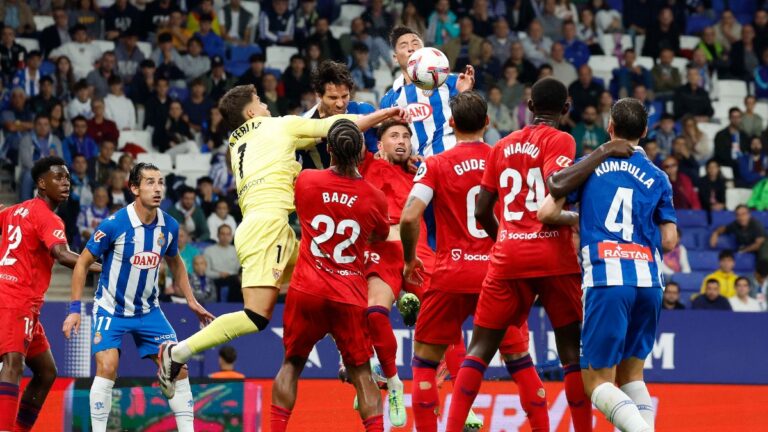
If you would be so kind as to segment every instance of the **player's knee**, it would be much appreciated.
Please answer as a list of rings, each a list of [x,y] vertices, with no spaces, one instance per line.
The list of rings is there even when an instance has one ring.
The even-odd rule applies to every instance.
[[[249,309],[245,308],[244,310],[249,319],[253,322],[256,327],[258,328],[259,332],[263,331],[269,324],[269,319]]]
[[[103,359],[97,362],[97,368],[96,375],[102,377],[113,380],[116,378],[117,372],[118,364],[110,359]]]

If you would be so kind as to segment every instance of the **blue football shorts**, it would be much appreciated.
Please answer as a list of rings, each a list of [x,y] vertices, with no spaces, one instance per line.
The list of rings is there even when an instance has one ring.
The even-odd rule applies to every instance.
[[[92,329],[91,350],[94,355],[98,352],[114,348],[120,350],[123,336],[127,334],[131,334],[142,359],[156,354],[160,344],[167,341],[178,341],[175,332],[160,308],[153,308],[148,314],[132,317],[117,317],[112,315],[104,309],[94,306]]]

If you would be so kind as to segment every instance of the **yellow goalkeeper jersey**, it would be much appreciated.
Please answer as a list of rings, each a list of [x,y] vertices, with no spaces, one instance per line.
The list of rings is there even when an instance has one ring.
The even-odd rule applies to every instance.
[[[355,120],[358,115],[337,115],[321,119],[312,119],[295,116],[273,117],[258,117],[250,119],[230,134],[229,142],[232,171],[235,177],[238,200],[244,217],[254,214],[287,215],[294,210],[294,183],[302,167],[296,160],[295,152],[315,146],[318,138],[324,138],[335,121],[342,119]]]

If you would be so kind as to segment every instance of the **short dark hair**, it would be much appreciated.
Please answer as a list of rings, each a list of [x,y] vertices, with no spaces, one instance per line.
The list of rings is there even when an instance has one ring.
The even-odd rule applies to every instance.
[[[648,120],[648,116],[644,106],[639,100],[632,98],[622,98],[614,104],[611,110],[611,119],[613,124],[614,132],[617,137],[629,140],[635,140],[641,138],[646,129]]]
[[[719,286],[720,284],[718,280],[713,278],[711,278],[706,280],[706,285],[709,285],[711,283],[717,284]]]
[[[188,40],[187,45],[188,46],[192,43],[196,43],[202,47],[203,45],[204,47],[202,40],[197,36],[193,36]]]
[[[223,359],[226,363],[230,363],[230,364],[234,363],[237,359],[237,353],[234,347],[228,345],[224,345],[219,351],[219,357]]]
[[[346,119],[341,119],[334,122],[328,132],[328,147],[334,158],[335,163],[343,170],[359,165],[362,158],[361,154],[363,143],[363,138],[362,133],[355,123]]]
[[[171,34],[169,33],[162,33],[158,35],[158,44],[166,43],[170,43],[173,39]]]
[[[422,39],[422,36],[415,30],[409,27],[405,26],[398,26],[393,28],[389,36],[389,41],[392,49],[395,49],[398,39],[404,35],[409,34],[413,34]]]
[[[343,85],[347,86],[350,91],[354,89],[354,82],[346,65],[330,60],[325,60],[319,64],[317,68],[312,74],[312,90],[322,96],[325,92],[326,84]]]
[[[352,47],[352,51],[354,52],[369,53],[369,49],[367,45],[361,42],[355,42]]]
[[[44,76],[39,79],[39,84],[48,83],[53,84],[54,82],[53,78],[50,76]]]
[[[719,261],[727,258],[734,259],[734,255],[732,251],[727,249],[722,251],[718,254],[718,259]]]
[[[381,123],[377,129],[377,137],[380,141],[388,129],[397,126],[402,126],[406,128],[412,135],[413,133],[408,123],[407,123],[395,118],[391,118],[386,120]]]
[[[568,91],[565,85],[561,82],[553,78],[548,78],[539,79],[533,86],[531,90],[531,98],[533,102],[535,113],[560,114],[565,106],[568,96]]]
[[[738,283],[739,281],[743,280],[747,281],[748,285],[752,286],[751,285],[751,283],[748,278],[741,276],[737,277],[737,278],[734,283],[734,288]]]
[[[485,99],[476,92],[472,91],[467,91],[454,96],[450,101],[450,106],[455,127],[458,131],[467,132],[474,132],[482,130],[486,125],[487,114],[488,108]]]
[[[678,283],[673,281],[671,281],[667,283],[666,286],[667,290],[670,286],[674,286],[677,287],[679,293],[680,289],[680,287]]]
[[[188,186],[184,185],[179,189],[178,193],[178,197],[180,198],[189,193],[195,194],[196,196],[196,190]]]
[[[230,229],[231,232],[232,230],[231,226],[225,223],[222,223],[217,229],[217,235],[220,234],[222,229],[225,228]]]
[[[82,121],[87,123],[87,119],[84,116],[80,115],[76,115],[71,121],[74,126],[75,122]]]
[[[53,166],[66,166],[66,162],[61,158],[57,156],[47,156],[36,161],[33,166],[31,170],[31,176],[36,184]]]
[[[122,85],[122,79],[118,76],[114,74],[110,76],[107,82],[109,86],[118,85]]]
[[[247,119],[243,116],[242,112],[246,105],[252,102],[253,96],[257,94],[255,86],[251,84],[235,86],[223,95],[219,102],[219,108],[223,117],[226,126],[230,131],[235,129],[244,123]]]
[[[213,20],[213,16],[212,18],[211,14],[205,13],[203,13],[199,15],[199,17],[198,21],[201,22],[205,21],[208,22],[212,22]]]
[[[749,207],[745,204],[740,204],[736,206],[734,210],[734,213],[740,209],[743,208],[749,211]]]
[[[214,183],[213,179],[209,176],[205,176],[198,178],[198,179],[196,183],[198,187],[202,184],[204,183],[208,183],[212,184]]]
[[[87,79],[80,79],[75,83],[74,87],[74,91],[77,92],[84,89],[88,89],[88,84],[86,80]]]
[[[48,113],[44,112],[41,113],[36,115],[37,116],[34,119],[35,124],[38,120],[45,119],[50,121],[50,117]]]
[[[139,187],[141,182],[142,172],[147,170],[154,171],[160,171],[156,165],[150,163],[144,162],[138,162],[131,170],[129,176],[129,185]]]
[[[80,153],[77,153],[72,156],[73,163],[75,159],[82,158],[87,160],[86,156],[84,154]]]
[[[735,112],[741,113],[741,110],[737,107],[731,107],[728,112],[729,116]]]

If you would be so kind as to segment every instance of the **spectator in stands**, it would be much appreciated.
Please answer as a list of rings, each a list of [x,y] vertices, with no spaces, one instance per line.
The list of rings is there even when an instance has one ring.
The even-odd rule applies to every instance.
[[[68,57],[64,56],[60,56],[55,62],[56,66],[54,73],[51,75],[55,83],[55,94],[60,100],[69,102],[74,97],[76,80],[75,79],[71,63]]]
[[[383,8],[383,0],[371,0],[368,7],[362,16],[368,31],[371,35],[383,38],[387,38],[394,24],[394,16]]]
[[[19,142],[24,134],[32,130],[34,126],[33,122],[34,115],[27,105],[27,98],[23,89],[19,88],[15,88],[11,90],[10,99],[7,109],[3,111],[1,115],[4,133],[4,144],[0,153],[14,164],[17,162],[18,156]]]
[[[154,61],[150,59],[146,59],[140,63],[139,68],[128,89],[128,95],[136,106],[140,105],[148,108],[149,102],[153,95],[156,84],[155,75],[156,69]],[[161,77],[167,81],[165,77]],[[148,116],[147,114],[144,122]]]
[[[370,61],[368,47],[362,43],[355,43],[353,49],[353,53],[351,61],[349,65],[350,72],[355,85],[356,89],[361,90],[371,90],[374,88],[376,81],[373,75],[373,68]],[[284,85],[286,96],[290,101],[298,101],[302,92],[288,97],[289,87]],[[304,62],[303,58],[297,54],[297,62]],[[307,85],[309,80],[306,75]],[[306,87],[299,89],[306,90]],[[283,78],[286,78],[284,73]]]
[[[188,267],[190,284],[194,296],[197,301],[201,303],[211,302],[215,302],[217,298],[216,286],[213,279],[206,275],[208,265],[205,257],[201,255],[193,256],[192,266]]]
[[[200,250],[190,243],[190,238],[189,233],[183,225],[179,225],[178,241],[177,239],[178,244],[179,254],[184,262],[188,273],[190,273],[193,268],[193,262],[194,258],[201,255]]]
[[[227,224],[219,226],[217,234],[218,242],[205,250],[204,253],[207,263],[207,271],[206,275],[214,280],[214,283],[219,291],[224,287],[228,287],[229,293],[226,300],[230,302],[242,296],[240,292],[240,280],[238,274],[241,270],[241,266],[234,246],[232,245],[233,233],[231,229]]]
[[[184,27],[184,18],[181,11],[179,9],[171,11],[167,22],[158,28],[157,37],[158,44],[163,40],[168,39],[171,43],[171,47],[180,52],[185,50],[187,45],[188,39],[192,37],[193,33],[192,31]],[[157,60],[153,53],[152,59],[157,63]],[[162,35],[168,35],[167,37]]]
[[[693,155],[687,144],[686,139],[682,136],[678,136],[673,139],[672,146],[672,150],[671,154],[675,156],[678,161],[678,166],[679,172],[683,173],[693,180],[699,178],[699,170],[700,165]],[[703,208],[708,210],[706,200],[701,199],[702,195],[700,193],[700,202]],[[658,135],[655,140],[658,144],[660,141]]]
[[[736,19],[732,11],[727,8],[720,13],[720,20],[714,27],[715,40],[720,45],[724,51],[730,51],[733,44],[741,40],[742,28],[741,24]]]
[[[755,299],[749,296],[750,290],[750,282],[748,278],[744,277],[740,277],[736,279],[735,286],[736,295],[728,299],[730,303],[731,309],[735,312],[760,312],[764,311],[759,302]]]
[[[533,20],[530,24],[528,30],[528,38],[522,40],[522,44],[526,59],[530,61],[537,69],[546,62],[551,51],[552,45],[552,40],[548,37],[544,35],[542,24],[539,20]],[[512,54],[514,57],[514,52]]]
[[[269,109],[270,113],[273,117],[284,115],[287,109],[287,102],[284,98],[280,98],[278,92],[278,82],[277,77],[272,73],[268,72],[264,74],[262,81],[263,92],[260,96],[263,103],[266,104]]]
[[[144,129],[150,126],[153,128],[152,135],[152,144],[154,148],[159,150],[167,148],[168,144],[163,141],[167,139],[165,132],[166,121],[167,122],[171,99],[168,95],[169,89],[169,84],[167,79],[160,77],[155,82],[154,91],[145,105],[145,112]]]
[[[747,24],[741,28],[741,40],[733,42],[731,46],[730,57],[730,73],[733,78],[749,81],[753,81],[753,71],[760,65],[760,52],[757,50],[758,46],[755,37],[755,31],[753,25]]]
[[[571,132],[576,142],[576,153],[577,157],[590,153],[598,147],[610,139],[606,131],[597,124],[597,111],[594,105],[588,105],[584,110],[581,116],[581,121],[577,123]]]
[[[632,93],[632,97],[642,102],[646,110],[648,117],[647,127],[651,130],[660,122],[662,114],[664,111],[664,106],[662,102],[658,100],[653,100],[649,97],[648,90],[643,84],[638,84],[634,86]],[[663,151],[664,155],[668,154],[671,147],[667,145],[666,152]]]
[[[676,154],[673,150],[673,142],[679,135],[674,121],[674,117],[670,114],[664,112],[659,118],[658,124],[655,125],[649,133],[649,138],[656,140],[659,145],[660,151],[665,157],[670,154]],[[690,156],[690,151],[686,156],[686,157]]]
[[[87,176],[88,163],[86,158],[81,154],[74,154],[71,166],[71,183],[70,198],[75,201],[79,202],[80,206],[90,205],[93,200],[93,181]]]
[[[488,2],[487,0],[475,0],[472,5],[469,15],[473,23],[474,33],[479,36],[487,40],[488,37],[493,34],[493,30],[494,23],[490,13]]]
[[[299,54],[293,54],[290,59],[290,63],[283,73],[281,78],[283,83],[284,95],[288,100],[298,102],[304,92],[311,91],[310,75],[303,57]],[[367,61],[368,56],[367,47],[364,43],[358,43],[356,57],[350,67],[350,71],[357,69],[360,76],[360,85],[364,83],[364,78],[370,82],[370,85],[362,85],[358,86],[359,89],[372,88],[375,82],[373,78],[373,67],[370,61]]]
[[[413,29],[418,34],[427,36],[427,29],[425,21],[413,1],[407,1],[404,6],[400,15],[396,21],[395,26],[404,26]]]
[[[533,121],[533,114],[529,109],[528,111],[527,102],[531,97],[531,86],[526,85],[524,89],[523,96],[521,99],[519,104],[514,108],[513,115],[517,115],[518,125],[521,129],[522,128],[532,123]]]
[[[173,207],[169,209],[168,213],[178,221],[180,225],[185,227],[194,241],[207,241],[210,237],[206,220],[202,211],[195,203],[196,194],[194,189],[188,187],[184,187],[179,194],[180,199]]]
[[[87,135],[87,120],[82,116],[78,116],[72,119],[73,133],[66,138],[63,142],[63,157],[69,167],[72,164],[74,155],[81,155],[88,159],[92,158],[98,155],[99,150],[95,141]]]
[[[539,80],[550,77],[553,77],[554,73],[553,69],[551,65],[547,63],[545,63],[540,66],[538,70],[537,80]]]
[[[295,35],[296,45],[300,47],[303,46],[307,39],[312,33],[314,29],[316,21],[320,16],[316,9],[316,0],[301,0],[299,7],[294,11]],[[354,19],[360,19],[359,17]]]
[[[762,117],[754,112],[756,104],[756,98],[751,95],[747,95],[744,100],[746,110],[745,111],[742,116],[741,126],[741,130],[749,136],[752,137],[758,137],[763,130],[763,121]]]
[[[700,76],[698,70],[694,67],[689,66],[687,69],[687,84],[681,86],[676,89],[674,99],[674,109],[675,117],[679,119],[686,115],[691,115],[695,117],[697,121],[708,122],[714,113],[708,92],[703,88],[699,86]]]
[[[146,18],[144,25],[145,29],[153,33],[159,28],[166,26],[169,22],[171,18],[171,13],[179,11],[179,7],[174,0],[157,0],[147,4],[144,15]]]
[[[126,181],[127,173],[118,168],[111,171],[110,176],[109,175],[108,191],[109,205],[110,209],[118,207],[123,207],[133,202],[134,197],[130,190],[126,185]]]
[[[223,122],[223,118],[217,106],[213,106],[209,112],[208,123],[208,128],[203,130],[203,141],[210,152],[219,152],[226,151],[228,139],[228,132]]]
[[[612,9],[610,5],[604,0],[592,0],[591,4],[592,8],[595,12],[595,19],[598,31],[598,34],[613,33],[623,34],[622,16],[621,13],[616,10]]]
[[[489,127],[485,135],[485,140],[488,144],[493,145],[501,138],[518,129],[516,117],[512,115],[510,109],[504,104],[501,90],[496,86],[492,86],[488,91],[488,114],[490,121]]]
[[[93,180],[98,185],[106,185],[113,170],[117,169],[117,164],[112,160],[112,156],[115,152],[116,146],[114,141],[106,139],[100,143],[98,156],[88,160],[88,169],[87,173],[89,178]]]
[[[563,23],[562,28],[563,39],[561,41],[565,51],[565,57],[574,67],[579,68],[583,65],[586,65],[590,57],[590,53],[588,45],[577,38],[576,24],[571,21],[567,21]]]
[[[237,78],[226,73],[223,58],[218,56],[211,58],[211,71],[202,78],[205,85],[207,95],[212,101],[217,101],[236,84]]]
[[[108,51],[103,54],[99,63],[99,67],[89,72],[86,78],[88,85],[92,87],[93,91],[92,92],[93,97],[101,99],[105,98],[110,93],[109,86],[110,88],[109,79],[113,76],[117,76],[117,67],[116,56],[113,51]]]
[[[655,97],[660,100],[665,102],[673,99],[675,91],[682,83],[680,73],[676,67],[672,66],[672,62],[674,58],[674,51],[669,48],[664,48],[660,50],[658,62],[654,66],[651,72]]]
[[[35,33],[36,29],[35,23],[33,17],[33,13],[29,5],[25,2],[18,0],[5,0],[0,5],[0,17],[3,17],[2,21],[5,27],[14,29],[16,33],[24,35]]]
[[[524,48],[522,43],[518,41],[514,41],[511,46],[509,58],[505,64],[505,66],[510,65],[514,66],[518,71],[518,80],[525,85],[531,85],[537,80],[537,67],[526,58]]]
[[[42,30],[39,39],[40,46],[43,56],[47,57],[50,52],[61,45],[70,41],[69,28],[69,19],[66,10],[62,7],[55,7],[53,11],[54,24],[49,26]]]
[[[194,153],[199,153],[200,149],[194,139],[194,135],[184,113],[181,102],[172,99],[169,103],[168,117],[159,134],[160,146],[160,151],[167,153],[174,157],[179,154]]]
[[[139,65],[144,61],[145,57],[141,50],[138,47],[138,36],[135,30],[129,29],[122,34],[114,52],[115,58],[117,65],[115,72],[122,77],[125,84],[129,85],[139,69]]]
[[[712,143],[706,133],[699,129],[696,119],[691,115],[685,115],[681,122],[683,126],[682,135],[686,140],[688,146],[692,153],[699,163],[703,163],[712,158],[713,152]]]
[[[49,114],[52,134],[63,141],[71,132],[71,127],[69,122],[65,119],[63,105],[60,101],[56,101],[50,106]]]
[[[768,99],[768,48],[764,48],[761,56],[762,60],[762,64],[754,70],[755,96],[759,99],[764,100]]]
[[[768,292],[768,262],[764,261],[758,261],[756,264],[756,268],[750,280],[750,293],[749,295],[757,300],[763,310],[765,310],[767,306],[766,301],[766,295]]]
[[[436,0],[434,12],[430,15],[427,22],[428,26],[425,35],[425,45],[436,46],[442,46],[450,40],[458,36],[459,32],[459,27],[456,14],[450,10],[450,5],[448,0]]]
[[[698,75],[696,79],[699,86],[709,93],[715,92],[715,82],[716,74],[714,73],[714,69],[707,60],[705,51],[700,48],[694,50],[691,61],[688,65],[688,67],[692,67],[697,71]]]
[[[229,4],[225,6],[221,9],[220,21],[221,29],[221,36],[229,43],[235,45],[247,45],[251,40],[251,31],[255,24],[255,17],[249,12],[241,7],[241,0],[230,0]]]
[[[736,172],[737,168],[737,162],[740,156],[749,152],[749,137],[741,129],[741,124],[742,114],[740,108],[732,107],[729,111],[729,123],[727,127],[721,130],[715,135],[714,142],[714,157],[722,166],[731,166]]]
[[[136,126],[136,112],[133,102],[124,95],[123,90],[123,83],[120,77],[116,75],[111,75],[108,81],[110,94],[104,100],[105,112],[104,116],[113,121],[119,130],[133,130]]]
[[[203,79],[195,79],[190,85],[190,93],[189,97],[182,105],[189,126],[193,131],[198,132],[202,130],[202,126],[206,121],[209,111],[214,104],[211,98],[206,95],[206,87]]]
[[[715,279],[706,279],[706,281],[702,288],[702,294],[697,296],[692,303],[692,309],[697,310],[725,310],[730,311],[731,309],[730,303],[727,298],[721,295],[721,290],[720,283]]]
[[[117,163],[118,169],[125,175],[124,184],[126,187],[130,187],[129,180],[130,173],[134,166],[134,159],[131,153],[125,152],[119,158]]]
[[[555,15],[559,18],[565,22],[567,21],[571,21],[575,23],[579,23],[579,18],[577,6],[569,0],[557,0],[556,2]]]
[[[142,24],[143,19],[140,11],[127,0],[115,0],[114,4],[107,8],[104,15],[105,33],[106,40],[116,41],[122,33],[130,30],[145,37],[146,33]]]
[[[29,108],[34,115],[46,114],[50,114],[55,106],[61,104],[60,100],[54,96],[54,86],[53,79],[49,76],[45,76],[40,79],[40,91],[30,98],[28,102]]]
[[[727,74],[728,68],[727,51],[723,45],[716,39],[715,31],[713,27],[707,27],[702,31],[701,40],[697,47],[697,48],[702,50],[711,70],[715,70],[719,72],[719,75]]]
[[[738,159],[738,177],[737,186],[750,188],[765,177],[768,166],[768,156],[763,150],[763,146],[759,137],[755,136],[750,139],[749,152],[741,154]]]
[[[764,49],[768,47],[768,10],[762,9],[758,9],[755,14],[754,20],[752,24],[755,32],[756,52],[762,53]]]
[[[718,282],[719,293],[726,298],[729,298],[735,295],[735,282],[738,277],[733,271],[735,264],[734,256],[732,252],[728,250],[723,250],[718,254],[719,265],[719,269],[705,277],[705,281],[702,284],[700,293],[704,294],[707,290],[707,286],[710,280],[714,280]],[[712,244],[711,239],[710,241],[710,247]],[[715,233],[713,233],[714,238]]]
[[[680,229],[678,227],[677,232],[678,233],[676,246],[671,251],[664,253],[663,261],[661,264],[661,270],[664,275],[671,276],[676,273],[691,273],[691,268],[688,259],[687,248],[680,243],[681,233]]]
[[[562,28],[563,20],[556,15],[556,0],[544,0],[542,8],[538,17],[542,27],[544,35],[554,41],[560,40],[562,37]]]
[[[373,36],[368,33],[362,18],[354,18],[351,24],[351,33],[342,35],[339,40],[343,53],[348,56],[352,55],[352,48],[355,43],[362,43],[366,45],[369,50],[369,54],[370,60],[374,69],[378,69],[383,61],[390,70],[393,66],[393,61],[390,48],[385,40],[378,36]]]
[[[76,3],[76,9],[69,11],[69,22],[75,27],[82,26],[86,31],[86,38],[99,39],[101,36],[101,26],[102,24],[98,8],[95,1],[91,0],[78,0]],[[75,38],[74,37],[71,32],[71,38]]]
[[[25,64],[24,68],[17,70],[15,75],[9,84],[14,87],[19,87],[23,89],[28,96],[33,97],[40,93],[40,79],[42,75],[39,70],[41,63],[41,53],[37,50],[31,50],[26,57],[26,64],[22,59],[22,64]]]
[[[71,60],[74,75],[76,79],[84,78],[93,70],[93,66],[100,56],[101,52],[97,45],[90,43],[87,31],[85,26],[79,24],[72,27],[70,31],[71,36],[71,40],[55,49],[49,55],[50,59],[55,59],[61,56],[65,56]]]
[[[318,44],[320,48],[322,57],[326,59],[331,59],[340,62],[345,62],[345,57],[338,38],[337,40],[330,31],[328,18],[320,17],[316,23],[314,34],[309,38],[308,42],[312,42]]]
[[[188,14],[186,29],[192,33],[199,31],[202,27],[203,16],[209,16],[211,24],[211,31],[217,35],[222,35],[221,25],[214,7],[213,0],[202,0],[197,8],[196,8]]]
[[[758,258],[762,258],[760,254],[762,246],[765,241],[765,232],[762,223],[753,217],[746,205],[741,204],[735,209],[736,220],[724,226],[718,227],[712,234],[710,238],[710,247],[716,248],[719,236],[723,234],[728,234],[734,236],[739,253],[753,253],[758,254]],[[725,294],[728,298],[732,295]]]
[[[237,358],[236,350],[232,347],[227,345],[223,347],[219,350],[219,371],[209,375],[209,378],[216,379],[244,379],[245,375],[234,370],[234,364]]]
[[[606,90],[600,94],[599,102],[597,107],[598,113],[598,123],[602,128],[607,130],[608,125],[610,121],[610,112],[613,105],[614,100],[612,95],[610,91]]]
[[[262,9],[259,21],[259,43],[264,50],[267,46],[277,45],[292,45],[294,41],[295,23],[294,17],[289,10],[287,0],[272,0],[272,7]]]
[[[520,103],[523,97],[525,86],[518,81],[518,70],[514,65],[508,64],[504,66],[503,76],[496,84],[502,94],[502,103],[509,108],[512,113]],[[513,112],[513,117],[516,117]]]
[[[482,94],[486,92],[489,86],[493,85],[495,81],[501,74],[502,69],[501,64],[493,55],[493,48],[491,44],[488,40],[484,40],[481,44],[480,56],[476,63],[472,63],[475,69],[475,82],[474,89]]]
[[[103,186],[96,186],[93,190],[92,204],[88,204],[80,203],[80,212],[77,218],[77,227],[80,238],[80,244],[85,245],[101,222],[110,215],[109,208],[109,201],[107,189]]]
[[[675,282],[668,282],[665,288],[663,293],[662,308],[665,310],[684,310],[685,306],[679,301],[680,295],[680,289],[679,285]]]
[[[185,77],[183,72],[179,67],[182,63],[182,57],[174,46],[172,37],[170,33],[161,33],[158,37],[158,46],[153,52],[151,58],[154,62],[156,67],[155,77],[164,77],[173,83],[177,80],[183,87],[183,81]]]
[[[707,162],[706,169],[706,173],[699,181],[699,199],[702,209],[709,211],[719,211],[725,209],[725,191],[726,187],[725,178],[720,170],[720,165],[715,159],[711,159]]]
[[[664,7],[659,12],[657,21],[646,34],[645,44],[643,46],[642,55],[655,58],[659,57],[664,50],[670,50],[673,55],[680,51],[679,41],[680,35],[678,28],[674,22],[674,15],[672,9],[668,7]]]
[[[578,76],[575,67],[565,59],[565,53],[563,45],[558,42],[552,44],[550,57],[548,60],[548,64],[553,68],[553,77],[561,82],[566,86],[568,86],[576,81]]]
[[[577,37],[588,46],[591,54],[596,55],[600,55],[604,53],[598,41],[598,32],[594,17],[594,14],[592,10],[588,8],[583,8],[580,13],[580,19],[577,25]]]
[[[633,48],[629,48],[624,51],[623,63],[619,68],[612,70],[612,79],[610,84],[610,88],[613,95],[616,99],[627,97],[632,94],[634,86],[642,85],[648,88],[652,88],[652,78],[650,72],[642,66],[635,63],[636,59],[636,54]]]
[[[517,37],[511,32],[506,18],[502,17],[496,19],[493,25],[493,34],[485,40],[490,42],[493,48],[493,56],[498,59],[500,63],[504,64],[510,56],[511,47],[513,42],[517,41]]]
[[[687,175],[680,173],[677,159],[673,156],[670,156],[663,161],[662,168],[667,174],[671,183],[673,191],[673,202],[676,209],[689,209],[700,210],[701,206],[692,181]]]
[[[263,91],[261,84],[265,68],[265,58],[263,54],[252,54],[249,59],[250,67],[239,78],[236,85],[255,85],[258,95]]]
[[[224,39],[212,30],[213,17],[209,14],[202,14],[200,17],[200,30],[194,34],[193,38],[199,38],[203,44],[205,54],[211,57],[219,56],[224,57],[226,47],[225,44]]]
[[[569,85],[568,92],[572,100],[572,109],[570,115],[571,119],[577,122],[581,120],[581,114],[588,105],[597,106],[599,102],[600,93],[605,90],[601,84],[593,79],[592,70],[587,64],[578,67],[578,79]]]
[[[662,168],[663,157],[659,149],[658,143],[654,140],[646,140],[642,147],[646,153],[646,157],[655,165],[660,168]]]
[[[32,198],[35,187],[35,182],[31,175],[31,170],[35,162],[43,157],[52,156],[57,156],[62,157],[63,153],[61,141],[51,133],[50,126],[50,121],[47,114],[39,114],[34,121],[34,127],[32,132],[24,135],[19,142],[19,166],[21,169],[19,192],[20,201],[24,201]]]
[[[219,199],[215,205],[215,210],[207,219],[208,228],[209,232],[218,232],[218,228],[222,225],[228,225],[233,233],[236,231],[237,225],[234,218],[230,213],[230,208],[228,202],[223,199]]]
[[[214,214],[218,201],[219,203],[220,197],[214,192],[213,185],[213,179],[207,175],[197,180],[197,193],[196,204],[202,209],[205,216],[207,218]],[[214,232],[217,230],[209,230],[209,232]],[[235,224],[232,228],[236,228]]]

